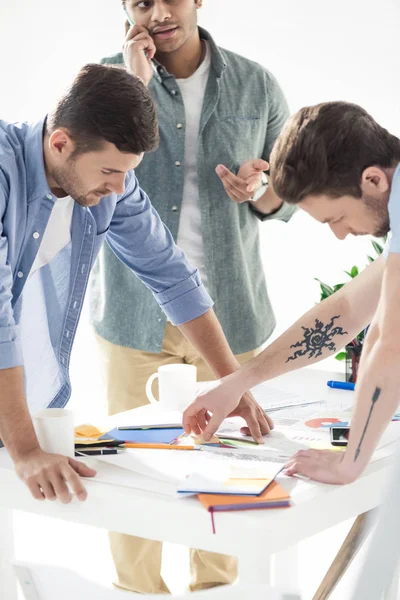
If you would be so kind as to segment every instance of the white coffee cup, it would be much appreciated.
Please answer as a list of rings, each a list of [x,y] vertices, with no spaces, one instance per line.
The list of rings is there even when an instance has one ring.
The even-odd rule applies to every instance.
[[[146,394],[149,402],[158,404],[165,410],[178,410],[183,411],[190,402],[192,402],[196,394],[197,386],[197,369],[194,365],[182,364],[171,364],[159,367],[157,372],[151,375],[146,384]],[[159,401],[155,398],[152,392],[152,384],[157,377],[159,381]]]
[[[73,458],[75,454],[74,447],[74,423],[73,412],[69,410],[58,408],[48,408],[40,411],[32,417],[34,427],[41,449],[46,452],[50,453],[59,454]]]

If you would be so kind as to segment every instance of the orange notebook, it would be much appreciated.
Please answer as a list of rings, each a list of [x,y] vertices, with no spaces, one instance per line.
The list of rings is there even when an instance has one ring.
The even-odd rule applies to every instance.
[[[241,510],[261,508],[272,508],[289,506],[290,502],[290,496],[277,482],[272,482],[263,493],[258,496],[233,495],[219,494],[199,494],[197,496],[203,507],[210,511],[216,512],[234,510]]]
[[[290,496],[277,482],[272,482],[262,494],[258,496],[246,496],[242,495],[238,496],[233,495],[213,494],[198,494],[198,498],[201,503],[211,514],[212,525],[213,533],[215,533],[214,513],[217,512],[239,510],[286,507],[290,506]]]

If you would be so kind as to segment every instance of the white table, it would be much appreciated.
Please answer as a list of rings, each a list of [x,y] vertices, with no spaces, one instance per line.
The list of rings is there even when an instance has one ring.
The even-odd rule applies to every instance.
[[[17,600],[16,583],[11,565],[13,549],[12,511],[16,509],[152,539],[166,541],[206,550],[238,556],[241,583],[271,583],[295,588],[297,584],[296,546],[300,541],[371,509],[378,505],[390,460],[388,456],[370,465],[362,477],[350,485],[336,486],[290,481],[293,493],[293,505],[290,509],[256,511],[232,512],[216,515],[216,535],[212,534],[210,516],[194,498],[178,500],[122,487],[85,480],[89,497],[83,504],[74,499],[68,506],[58,502],[40,502],[33,499],[28,490],[18,479],[13,470],[5,449],[0,449],[0,568],[4,599]],[[304,397],[326,401],[328,406],[352,397],[351,392],[327,389],[326,382],[333,374],[311,369],[305,369],[268,382],[270,387],[300,394]],[[144,417],[152,407],[139,408]],[[271,571],[269,558],[274,555],[274,570]]]

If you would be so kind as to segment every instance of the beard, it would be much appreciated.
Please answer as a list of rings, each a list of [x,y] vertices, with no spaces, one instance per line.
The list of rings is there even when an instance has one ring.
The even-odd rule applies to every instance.
[[[65,167],[55,167],[51,173],[52,177],[60,189],[65,192],[65,195],[71,196],[77,203],[84,207],[93,206],[99,203],[102,196],[110,195],[110,190],[92,190],[88,191],[84,189],[84,185],[76,174],[75,162],[70,158],[67,162]],[[93,194],[102,194],[96,196]]]
[[[373,218],[375,222],[373,231],[369,232],[374,236],[377,237],[384,237],[390,230],[390,221],[389,216],[388,207],[387,203],[384,203],[376,198],[371,196],[367,196],[363,195],[363,201],[365,206],[370,213]]]

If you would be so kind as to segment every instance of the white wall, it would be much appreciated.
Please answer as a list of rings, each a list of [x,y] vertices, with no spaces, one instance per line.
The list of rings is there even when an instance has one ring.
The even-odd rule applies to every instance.
[[[285,90],[292,112],[305,105],[328,100],[340,99],[357,102],[369,110],[379,121],[393,132],[400,136],[399,49],[400,8],[398,0],[338,0],[331,2],[316,0],[245,0],[204,0],[204,7],[200,14],[200,23],[211,31],[219,44],[260,62],[274,73]],[[48,109],[82,64],[119,50],[122,42],[124,16],[120,8],[120,0],[70,0],[63,2],[56,0],[0,0],[0,118],[12,120],[36,118]],[[354,239],[338,242],[327,227],[319,225],[303,214],[298,214],[289,225],[270,223],[262,225],[263,255],[271,294],[281,330],[318,300],[318,287],[313,278],[318,277],[332,283],[342,280],[341,271],[355,264],[364,265],[369,240]],[[78,367],[76,377],[80,380]]]

